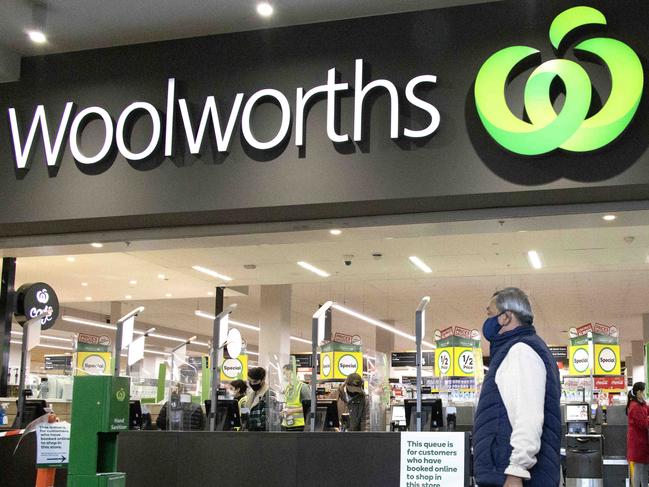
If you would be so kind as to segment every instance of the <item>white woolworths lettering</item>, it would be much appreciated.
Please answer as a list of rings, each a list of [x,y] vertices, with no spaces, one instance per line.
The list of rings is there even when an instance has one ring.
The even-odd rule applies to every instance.
[[[14,108],[8,109],[16,167],[22,170],[27,170],[37,134],[40,128],[44,147],[47,166],[57,166],[63,153],[63,140],[70,122],[69,144],[72,155],[79,163],[87,165],[99,163],[108,156],[115,141],[120,154],[126,159],[136,161],[149,157],[159,145],[163,129],[160,113],[152,104],[138,101],[127,106],[119,116],[116,128],[109,113],[103,108],[95,106],[83,109],[70,121],[75,103],[67,101],[52,144],[45,106],[37,105],[26,139],[21,143],[21,128]],[[241,130],[244,138],[249,145],[259,150],[269,150],[281,144],[289,134],[291,122],[291,108],[288,100],[284,94],[274,89],[263,89],[250,96],[241,110],[244,99],[244,93],[236,93],[227,121],[223,128],[215,96],[207,96],[196,132],[192,125],[187,100],[183,99],[176,100],[176,83],[174,77],[167,80],[167,97],[164,133],[164,155],[172,158],[174,154],[174,126],[176,101],[180,109],[184,135],[191,154],[200,154],[208,124],[211,120],[218,152],[228,152],[236,122],[241,112]],[[337,82],[337,68],[330,68],[327,74],[327,83],[313,88],[306,92],[300,87],[296,89],[296,113],[295,146],[302,147],[305,143],[305,113],[308,103],[317,95],[326,94],[327,104],[326,136],[334,143],[348,142],[350,138],[348,134],[339,134],[336,130],[336,95],[349,90],[349,83]],[[390,136],[393,140],[400,136],[399,123],[399,98],[396,86],[388,80],[382,79],[372,81],[365,85],[363,78],[364,64],[362,59],[355,59],[353,139],[357,143],[363,140],[362,126],[364,101],[369,92],[377,89],[386,90],[390,98]],[[410,80],[405,87],[405,99],[413,106],[427,113],[430,118],[428,125],[420,129],[404,127],[402,135],[409,138],[421,138],[431,136],[440,126],[440,114],[436,107],[414,94],[417,87],[423,84],[435,84],[438,78],[433,75],[420,75]],[[259,141],[252,132],[251,120],[255,106],[265,98],[272,98],[278,103],[281,111],[281,123],[275,136],[269,141]],[[144,110],[152,120],[153,127],[149,142],[145,149],[136,153],[127,147],[125,130],[129,116],[139,110]],[[82,154],[79,142],[86,118],[91,116],[98,117],[104,123],[104,141],[99,151],[93,155]]]

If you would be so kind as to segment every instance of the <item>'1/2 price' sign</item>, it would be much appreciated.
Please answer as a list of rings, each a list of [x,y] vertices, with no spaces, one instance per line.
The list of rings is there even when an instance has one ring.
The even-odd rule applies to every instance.
[[[426,433],[401,433],[401,450],[400,487],[459,487],[465,485],[465,433]]]

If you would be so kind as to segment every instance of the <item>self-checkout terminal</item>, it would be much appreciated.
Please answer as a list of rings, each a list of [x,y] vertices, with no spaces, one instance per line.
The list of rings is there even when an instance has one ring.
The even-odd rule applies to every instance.
[[[566,436],[566,460],[565,483],[566,487],[603,487],[603,436],[601,432],[601,423],[598,424],[601,415],[598,414],[598,408],[596,404],[579,403],[575,404],[567,404],[565,408]]]

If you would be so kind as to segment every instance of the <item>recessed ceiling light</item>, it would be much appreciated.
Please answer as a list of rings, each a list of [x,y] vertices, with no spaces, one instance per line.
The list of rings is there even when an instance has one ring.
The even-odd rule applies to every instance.
[[[214,294],[214,292],[210,291],[208,291],[207,294],[209,296],[213,296]]]
[[[93,242],[95,243],[91,243],[90,245],[95,248],[102,248],[103,246],[103,244],[98,242]]]
[[[74,262],[76,261],[75,257],[71,256],[70,256],[65,259],[69,262]]]
[[[337,236],[341,235],[342,233],[343,232],[339,229],[331,229],[329,233],[332,235]]]
[[[31,41],[37,44],[42,44],[47,42],[47,38],[45,34],[41,31],[35,30],[30,30],[26,32],[28,36]]]
[[[163,274],[159,274],[157,275],[158,279],[162,279],[162,280],[166,279],[166,276]]]
[[[268,3],[266,2],[262,2],[257,5],[257,11],[261,16],[268,17],[272,15],[274,11],[273,7]]]
[[[137,280],[130,280],[129,282],[130,286],[131,284],[132,286],[137,285]]]
[[[86,282],[82,282],[81,285],[83,287],[88,287],[88,283]]]
[[[132,297],[131,295],[125,295],[125,299],[129,300],[133,298]]]
[[[543,268],[543,264],[541,260],[540,256],[537,251],[531,249],[528,253],[528,260],[531,266],[535,269],[539,269]]]
[[[409,260],[422,271],[426,273],[433,273],[432,269],[419,258],[416,256],[411,256],[410,255]]]
[[[606,215],[601,218],[606,221],[613,221],[617,219],[616,215],[615,215],[609,214],[611,215]]]
[[[171,293],[167,293],[164,295],[168,298],[172,297],[172,294]]]
[[[306,262],[302,261],[298,262],[297,261],[297,265],[318,275],[322,277],[328,277],[331,275],[330,274]]]
[[[88,296],[84,298],[86,299],[84,300],[88,301],[92,301],[93,298],[89,296]]]
[[[233,279],[229,276],[218,273],[218,272],[211,269],[196,265],[191,268],[197,271],[211,276],[217,279],[225,281],[232,281]]]

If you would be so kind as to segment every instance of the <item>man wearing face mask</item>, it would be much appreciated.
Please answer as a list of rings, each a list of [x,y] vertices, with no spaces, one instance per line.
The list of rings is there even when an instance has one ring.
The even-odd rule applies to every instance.
[[[517,288],[506,288],[494,294],[487,307],[488,318],[483,325],[483,335],[490,343],[490,365],[483,384],[475,417],[474,430],[474,470],[477,486],[482,487],[558,487],[560,482],[560,467],[561,415],[560,406],[561,388],[557,364],[546,344],[536,333],[533,323],[533,315],[529,301],[524,292]]]
[[[286,385],[284,389],[285,405],[281,412],[282,422],[281,426],[283,431],[304,431],[305,424],[305,420],[303,412],[302,402],[310,399],[311,394],[309,386],[298,379],[294,363],[284,365],[282,372],[284,380]]]
[[[266,381],[266,370],[261,367],[253,367],[248,370],[248,385],[250,390],[244,399],[240,403],[240,413],[242,417],[246,416],[247,420],[241,430],[250,431],[267,431],[268,404],[270,399],[269,394],[269,387]]]

